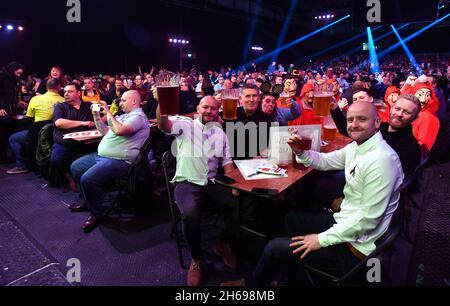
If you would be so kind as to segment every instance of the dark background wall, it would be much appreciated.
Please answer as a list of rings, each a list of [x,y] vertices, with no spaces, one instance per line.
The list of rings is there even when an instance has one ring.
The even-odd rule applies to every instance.
[[[179,51],[177,47],[168,43],[168,37],[180,34],[190,39],[190,45],[184,50],[195,54],[196,60],[184,59],[184,66],[189,67],[195,64],[199,70],[212,69],[219,69],[221,65],[234,67],[243,63],[242,55],[246,42],[250,22],[249,18],[235,18],[222,14],[214,14],[167,4],[157,1],[118,0],[102,1],[98,0],[82,1],[81,23],[68,23],[66,19],[67,8],[65,0],[53,1],[35,1],[25,0],[3,5],[0,14],[0,20],[21,20],[25,28],[23,32],[0,30],[0,66],[11,60],[18,60],[26,64],[29,72],[36,72],[42,75],[47,74],[50,66],[59,64],[66,73],[101,73],[134,72],[140,64],[147,72],[152,65],[159,66],[163,65],[170,69],[177,69]],[[360,33],[366,30],[353,28],[352,20],[347,20],[282,53],[278,59],[286,64],[299,62],[306,56]],[[412,52],[420,53],[427,52],[440,53],[449,51],[448,28],[434,28],[408,43]],[[256,24],[253,42],[262,45],[266,51],[271,51],[275,46],[282,25],[280,22],[259,18]],[[305,16],[304,28],[301,21],[290,27],[285,41],[289,42],[311,31],[311,19]],[[361,46],[366,36],[331,52],[341,54],[356,46]],[[388,39],[382,41],[379,45],[382,49],[398,41],[392,34]],[[386,25],[383,29],[374,33],[374,38],[390,30]],[[420,26],[413,30],[403,30],[399,33],[405,37],[417,30]],[[250,59],[259,56],[250,51]],[[319,23],[312,28],[319,28],[325,24]]]

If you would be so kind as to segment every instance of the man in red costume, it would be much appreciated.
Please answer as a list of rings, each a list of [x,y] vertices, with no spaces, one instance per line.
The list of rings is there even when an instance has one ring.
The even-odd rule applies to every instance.
[[[389,122],[390,118],[390,111],[393,106],[397,100],[401,93],[400,89],[398,87],[394,86],[389,86],[386,90],[386,92],[384,98],[385,108],[383,111],[379,109],[378,113],[382,122]]]
[[[313,106],[314,96],[314,88],[313,84],[307,83],[302,87],[301,93],[299,98],[296,98],[297,103],[299,104],[302,111],[302,115],[293,121],[289,121],[289,126],[296,125],[300,125],[323,124],[323,118],[318,116],[314,112]]]
[[[413,133],[422,148],[423,156],[427,154],[431,149],[436,139],[440,126],[439,120],[435,114],[439,108],[439,103],[434,93],[432,86],[427,82],[420,82],[422,78],[419,78],[412,87],[408,84],[404,87],[404,91],[415,95],[419,100],[421,104],[421,110],[417,119],[413,123]]]

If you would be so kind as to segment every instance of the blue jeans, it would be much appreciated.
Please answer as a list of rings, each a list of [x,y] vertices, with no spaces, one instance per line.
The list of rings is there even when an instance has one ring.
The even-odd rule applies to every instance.
[[[101,205],[101,198],[104,184],[111,183],[116,178],[125,175],[128,171],[130,167],[130,164],[124,161],[99,156],[97,153],[92,153],[74,161],[71,166],[71,172],[80,189],[81,194],[93,216],[99,217],[104,216],[105,210]]]
[[[16,166],[19,167],[26,167],[26,157],[24,153],[25,145],[28,132],[28,130],[23,130],[25,131],[18,132],[14,134],[9,137],[9,142],[12,149],[15,155],[16,162]]]

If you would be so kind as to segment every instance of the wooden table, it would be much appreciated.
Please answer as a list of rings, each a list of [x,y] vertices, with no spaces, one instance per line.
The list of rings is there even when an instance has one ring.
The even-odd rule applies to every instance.
[[[253,193],[252,188],[276,189],[277,193],[270,196],[276,196],[282,194],[291,187],[303,177],[313,170],[311,166],[303,170],[295,169],[292,163],[289,163],[287,173],[288,177],[284,178],[265,179],[255,180],[245,180],[240,171],[236,168],[231,172],[226,175],[237,182],[231,184],[227,184],[217,181],[220,184],[238,191],[248,193]],[[327,141],[328,145],[324,146],[321,146],[321,151],[326,153],[334,151],[344,147],[346,145],[351,142],[351,139],[340,135],[335,140]]]

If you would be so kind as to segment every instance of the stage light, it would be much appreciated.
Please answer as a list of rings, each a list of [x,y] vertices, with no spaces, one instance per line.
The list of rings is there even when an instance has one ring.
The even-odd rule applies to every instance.
[[[6,28],[11,31],[12,30],[15,28],[11,25],[7,25],[7,27]]]
[[[169,40],[170,43],[173,43],[173,39],[171,37]]]
[[[2,29],[2,27],[4,26],[0,25],[0,29]]]
[[[189,41],[187,39],[186,44],[189,44]]]
[[[421,69],[412,53],[410,51],[404,41],[399,34],[396,28],[392,25],[391,26],[391,27],[393,30],[398,39],[402,46],[405,52],[413,66],[416,71],[417,75],[422,75],[423,73],[422,69]]]
[[[406,43],[434,26],[450,16],[450,13],[435,21],[414,33],[403,39],[403,42]],[[380,59],[389,54],[400,46],[402,46],[400,42],[397,43],[391,46],[379,54],[379,59]]]
[[[25,29],[21,26],[19,26],[18,29],[19,31],[23,31]]]
[[[330,15],[325,16],[327,17],[328,20],[330,17]]]
[[[317,18],[322,19],[322,17],[320,16]]]
[[[247,61],[251,47],[252,41],[254,41],[254,35],[257,23],[258,17],[258,16],[257,12],[261,10],[262,8],[262,0],[255,0],[253,6],[253,11],[251,20],[248,25],[247,30],[246,40],[242,51],[242,57],[241,62],[243,63]]]
[[[184,40],[182,40],[182,44],[185,44],[187,42]]]
[[[192,58],[192,54],[190,53],[186,55],[189,57],[187,58]]]
[[[324,15],[321,17],[324,19],[327,17]]]
[[[317,16],[314,17],[317,21],[318,17]]]
[[[334,18],[334,15],[331,15],[332,18]]]
[[[280,48],[283,44],[285,40],[286,36],[287,33],[291,23],[291,21],[293,14],[296,10],[298,2],[298,0],[291,0],[290,5],[287,16],[285,17],[282,29],[278,37],[276,45],[276,49]],[[275,53],[272,58],[271,61],[278,61],[279,53]]]
[[[319,33],[336,24],[349,18],[350,14],[341,18],[314,31],[295,40],[281,47],[261,56],[243,65],[244,67],[248,67],[253,63],[258,63],[256,64],[263,62],[268,59],[274,54],[276,53],[280,53],[280,52],[290,48],[307,39]]]
[[[378,58],[376,53],[376,49],[373,38],[371,28],[369,27],[367,27],[367,31],[369,50],[370,66],[372,74],[373,73],[380,73],[379,63]]]

